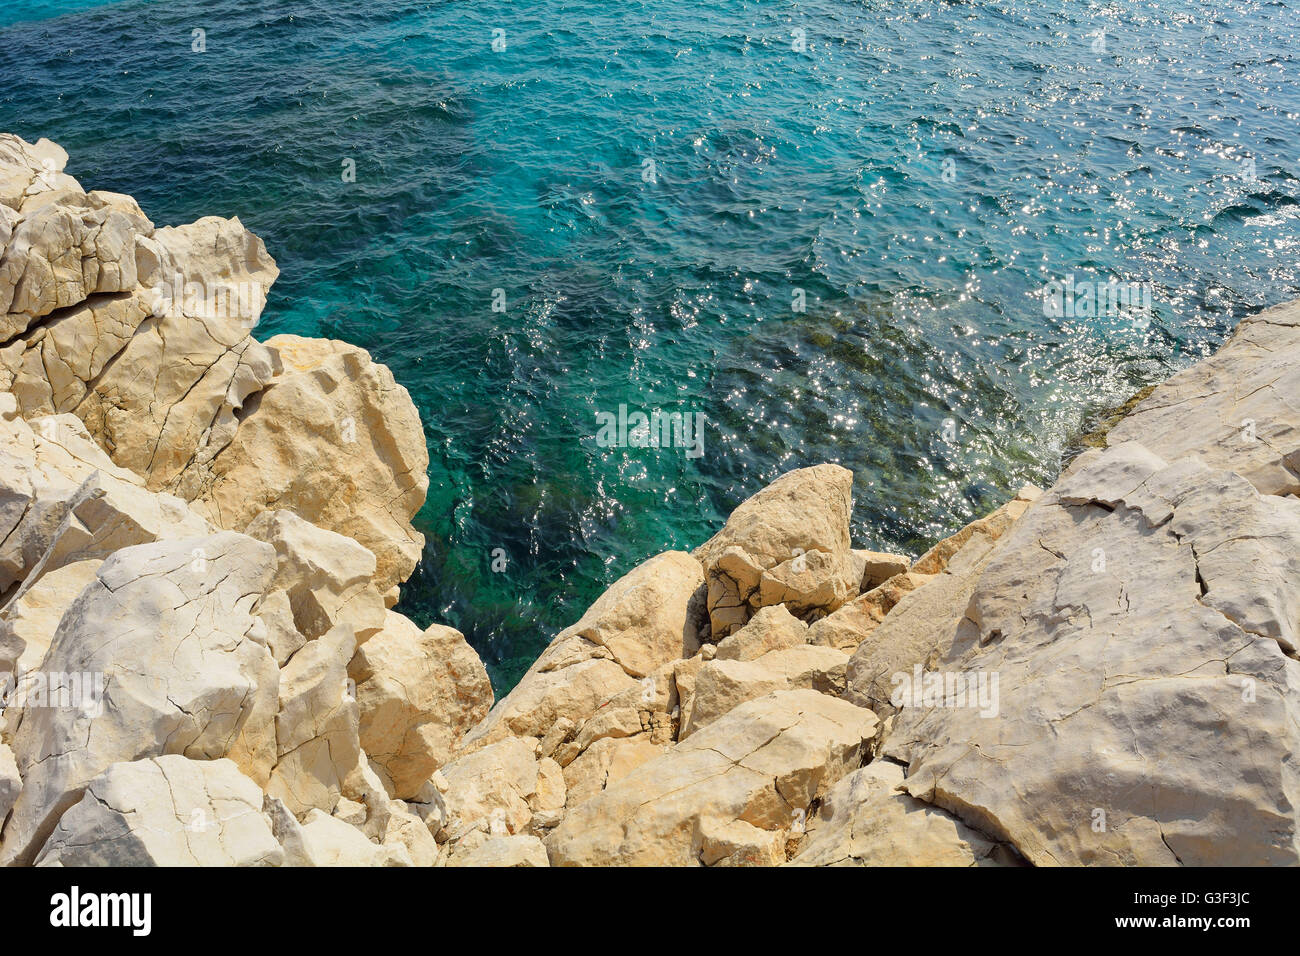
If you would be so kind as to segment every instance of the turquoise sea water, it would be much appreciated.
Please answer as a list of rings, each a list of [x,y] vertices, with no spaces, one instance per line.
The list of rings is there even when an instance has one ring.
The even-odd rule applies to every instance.
[[[499,693],[509,688],[558,628],[573,622],[603,586],[654,552],[701,543],[740,500],[788,468],[835,460],[856,471],[854,537],[862,545],[915,551],[1003,501],[1019,483],[1052,481],[1066,444],[1093,415],[1213,349],[1243,313],[1300,295],[1298,15],[1293,2],[919,2],[403,2],[399,0],[9,1],[0,11],[0,129],[60,141],[84,185],[134,194],[159,225],[235,214],[264,239],[283,270],[259,330],[337,337],[367,347],[411,392],[423,418],[431,456],[429,501],[417,520],[429,543],[400,608],[423,625],[439,619],[462,629],[487,660]],[[681,448],[601,448],[594,416],[620,406],[704,414],[704,455],[689,458]],[[1044,316],[1041,287],[1069,276],[1149,283],[1150,323],[1123,316]],[[206,52],[193,52],[194,29],[205,30]]]

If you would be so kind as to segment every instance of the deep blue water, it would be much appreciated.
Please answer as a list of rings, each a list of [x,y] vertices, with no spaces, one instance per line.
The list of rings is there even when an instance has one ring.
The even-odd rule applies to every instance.
[[[0,13],[0,129],[61,142],[84,185],[134,194],[159,225],[236,214],[265,240],[283,270],[259,331],[334,336],[366,347],[409,388],[423,417],[431,456],[429,501],[417,521],[430,542],[400,608],[423,624],[445,620],[468,634],[503,691],[607,583],[652,553],[701,543],[736,503],[786,469],[835,460],[856,471],[855,537],[863,545],[914,551],[998,504],[1020,483],[1052,481],[1065,447],[1093,415],[1214,348],[1243,313],[1300,295],[1297,16],[1294,2],[923,2],[405,2],[401,0],[8,1]],[[598,446],[595,415],[623,404],[705,414],[704,452]],[[1044,316],[1040,288],[1068,275],[1150,283],[1152,319]],[[206,30],[206,52],[192,52],[193,29]],[[491,570],[493,548],[508,556],[504,572]]]

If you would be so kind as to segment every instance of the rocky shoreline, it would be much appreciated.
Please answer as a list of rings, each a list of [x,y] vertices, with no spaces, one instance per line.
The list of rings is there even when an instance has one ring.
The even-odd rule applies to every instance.
[[[428,455],[409,394],[363,350],[338,341],[251,336],[277,269],[261,242],[233,218],[156,229],[131,197],[82,189],[56,144],[0,134],[0,715],[0,862],[9,865],[1183,865],[1296,863],[1300,784],[1294,768],[1300,721],[1300,303],[1248,317],[1219,352],[1151,390],[1048,490],[1031,488],[915,559],[855,548],[849,537],[853,474],[831,463],[795,470],[755,493],[695,552],[665,552],[635,567],[556,637],[510,694],[495,703],[483,663],[455,629],[417,626],[392,609],[424,546],[410,522],[426,498]]]

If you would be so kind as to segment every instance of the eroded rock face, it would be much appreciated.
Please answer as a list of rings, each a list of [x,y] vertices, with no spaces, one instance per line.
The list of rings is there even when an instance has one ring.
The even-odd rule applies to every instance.
[[[248,636],[253,624],[250,607],[273,570],[271,548],[242,535],[225,532],[211,536],[136,546],[118,551],[97,569],[95,582],[84,589],[64,614],[45,658],[44,671],[69,675],[102,675],[102,698],[83,691],[78,699],[51,699],[46,706],[24,706],[11,744],[25,784],[0,841],[0,861],[30,863],[64,811],[80,799],[88,782],[116,762],[169,754],[212,760],[229,754],[245,733],[259,733],[274,716],[278,672],[266,648]]]
[[[972,706],[904,706],[884,750],[909,764],[907,792],[949,810],[1038,864],[1296,863],[1296,781],[1292,772],[1300,666],[1292,656],[1300,588],[1300,500],[1261,495],[1245,479],[1189,458],[1170,465],[1132,442],[1090,455],[1011,529],[972,588],[967,619],[970,641],[938,647],[930,670],[999,676],[995,716]]]
[[[381,594],[410,575],[421,553],[424,538],[409,523],[424,501],[428,485],[428,457],[418,416],[406,389],[396,383],[386,367],[372,362],[368,352],[345,343],[280,335],[265,343],[284,367],[261,393],[229,442],[210,462],[210,475],[196,491],[197,503],[221,527],[243,527],[264,509],[277,508],[311,516],[311,523],[354,539],[373,553],[378,564],[374,584]]]
[[[876,732],[877,721],[873,713],[808,689],[780,692],[742,704],[668,752],[641,765],[585,803],[568,812],[563,822],[545,839],[552,865],[699,865],[700,857],[699,828],[703,819],[738,820],[767,831],[787,830],[803,819],[810,804],[861,761],[865,744]]]
[[[63,815],[37,859],[37,866],[279,866],[285,855],[262,811],[263,792],[229,760],[191,760],[175,754],[113,765],[87,784],[83,798]]]
[[[869,593],[842,612],[838,622],[833,615],[816,625],[818,632],[809,635],[812,640],[845,648],[860,640],[848,666],[845,699],[871,708],[884,718],[897,709],[891,702],[897,674],[911,673],[916,665],[928,670],[938,657],[970,645],[976,638],[976,630],[966,611],[976,582],[998,546],[998,540],[1028,508],[1038,489],[1028,488],[991,515],[970,524],[923,555],[908,573],[912,591],[901,587],[902,595],[883,618],[872,604],[884,594]]]
[[[1111,446],[1135,439],[1169,462],[1193,453],[1214,468],[1232,471],[1246,478],[1264,495],[1300,494],[1300,365],[1295,358],[1300,346],[1300,303],[1290,302],[1243,319],[1227,343],[1214,355],[1178,373],[1159,386],[1108,434],[1107,441]]]
[[[384,628],[356,652],[347,672],[356,684],[360,718],[360,738],[363,748],[387,779],[388,789],[401,799],[416,798],[433,773],[448,762],[461,738],[488,713],[493,696],[486,668],[458,630],[435,624],[423,632],[405,617],[388,610]]]
[[[738,506],[722,530],[694,553],[705,568],[708,587],[707,603],[713,638],[717,641],[737,631],[761,607],[784,603],[797,617],[814,618],[834,610],[859,591],[863,568],[854,563],[849,537],[849,520],[852,508],[852,473],[842,467],[827,464],[790,471]]]
[[[825,798],[818,819],[809,822],[809,833],[791,863],[797,866],[939,866],[962,867],[1012,863],[1012,858],[994,842],[959,821],[951,815],[904,792],[904,769],[889,760],[878,760],[840,780]]]

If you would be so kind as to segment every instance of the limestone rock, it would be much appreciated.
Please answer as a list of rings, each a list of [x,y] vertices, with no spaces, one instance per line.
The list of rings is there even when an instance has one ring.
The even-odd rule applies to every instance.
[[[559,811],[566,806],[567,788],[561,766],[552,759],[544,757],[538,760],[538,773],[536,789],[529,802],[533,813]]]
[[[210,536],[124,548],[105,561],[62,618],[45,659],[43,670],[66,675],[103,675],[103,695],[83,693],[73,706],[25,707],[11,744],[25,783],[0,843],[0,862],[30,862],[63,812],[80,799],[88,782],[116,762],[172,753],[203,760],[224,757],[245,733],[256,733],[273,716],[278,673],[267,649],[247,636],[253,625],[250,607],[271,575],[271,548],[244,536],[225,532]]]
[[[71,501],[79,488],[97,469],[129,483],[139,481],[127,472],[117,468],[90,438],[83,425],[72,416],[52,416],[38,419],[31,424],[16,416],[14,397],[0,392],[0,594],[24,579],[44,554],[67,513]]]
[[[944,571],[952,557],[962,550],[973,537],[984,537],[995,541],[1022,515],[1029,505],[1041,495],[1041,490],[1033,486],[1026,486],[1017,493],[1016,497],[989,515],[971,522],[954,534],[940,541],[916,561],[910,569],[914,574],[931,575]]]
[[[868,592],[892,578],[909,570],[911,562],[906,556],[860,549],[851,550],[853,569],[853,579],[858,582],[858,592],[863,593]]]
[[[640,684],[613,660],[593,658],[554,670],[541,669],[546,664],[541,658],[511,692],[494,706],[486,718],[467,735],[463,746],[465,750],[511,736],[542,738],[563,718],[576,724],[602,708],[614,697],[630,688],[639,688]]]
[[[280,335],[267,342],[285,368],[258,397],[231,440],[211,462],[211,478],[195,496],[215,523],[223,527],[243,527],[264,509],[283,508],[308,517],[318,526],[354,539],[373,553],[378,564],[374,584],[380,595],[409,576],[421,554],[423,538],[409,523],[424,501],[428,483],[428,455],[419,419],[407,390],[396,383],[387,367],[372,362],[366,351],[344,343]]]
[[[682,727],[689,725],[694,703],[695,687],[699,673],[708,662],[714,658],[707,653],[714,645],[705,645],[701,653],[690,659],[675,663],[673,671],[673,682],[678,701],[678,731]]]
[[[279,866],[285,855],[262,811],[263,793],[228,760],[192,760],[173,754],[138,761],[114,763],[86,785],[84,797],[62,816],[36,862],[39,866]]]
[[[534,836],[524,835],[490,837],[471,849],[451,854],[446,865],[452,867],[490,867],[494,868],[511,867],[549,867],[546,849],[541,840]]]
[[[359,645],[385,626],[386,614],[382,595],[372,583],[376,572],[375,556],[351,538],[320,528],[285,510],[263,512],[249,524],[243,533],[272,545],[276,550],[277,567],[271,587],[283,590],[289,598],[295,628],[306,640],[313,640],[339,624],[350,624]]]
[[[830,554],[814,550],[793,557],[761,573],[756,595],[750,594],[750,605],[755,608],[783,605],[798,617],[811,622],[837,609],[858,592],[860,579],[851,553]]]
[[[444,794],[448,820],[446,827],[448,839],[458,840],[472,830],[480,830],[494,836],[524,833],[533,815],[528,800],[536,793],[538,785],[538,764],[534,756],[536,739],[509,737],[453,761],[441,770],[449,788]]]
[[[372,842],[360,831],[314,807],[308,813],[300,826],[285,809],[282,819],[288,834],[281,837],[286,853],[285,865],[320,867],[363,867],[414,866],[413,860],[404,846],[384,846]]]
[[[348,686],[347,666],[355,651],[355,638],[350,626],[343,623],[299,650],[280,673],[279,711],[275,719],[278,756],[267,790],[297,816],[315,808],[331,813],[342,792],[343,782],[360,761],[358,705]]]
[[[737,631],[759,607],[788,600],[797,615],[832,611],[857,590],[849,540],[852,473],[838,465],[824,464],[787,473],[737,507],[722,530],[694,553],[704,567],[708,588],[707,605],[715,641]],[[766,594],[762,590],[765,572],[768,578]]]
[[[152,314],[152,294],[143,288],[127,293],[96,295],[47,317],[39,326],[0,350],[0,379],[16,397],[25,417],[29,418],[56,413],[75,413],[90,388]]]
[[[904,771],[897,763],[879,760],[841,779],[825,798],[818,821],[810,821],[809,833],[791,864],[798,866],[958,866],[997,865],[1005,860],[997,845],[944,811],[915,799],[902,790]]]
[[[738,631],[718,643],[716,650],[716,660],[752,660],[772,651],[788,649],[808,643],[809,627],[790,613],[783,604],[763,607]]]
[[[884,751],[909,765],[907,792],[953,813],[1036,864],[1277,864],[1297,862],[1296,783],[1289,764],[1298,744],[1296,714],[1300,667],[1285,646],[1293,640],[1300,574],[1300,501],[1260,495],[1245,479],[1189,459],[1167,466],[1148,451],[1126,443],[1090,458],[1027,512],[1003,540],[972,588],[968,620],[974,640],[939,649],[932,670],[998,678],[991,709],[946,694],[906,698]]]
[[[0,255],[0,342],[5,342],[28,329],[34,322],[56,310],[79,304],[93,294],[128,292],[137,286],[135,239],[138,232],[151,230],[153,225],[143,222],[91,194],[62,192],[58,202],[25,203],[16,221],[9,226],[10,235]]]
[[[907,593],[928,582],[934,576],[905,572],[896,575],[811,625],[807,633],[807,643],[839,649],[850,653],[857,649],[903,598]]]
[[[586,802],[645,762],[662,755],[666,749],[666,745],[653,743],[648,734],[639,734],[629,737],[604,737],[595,741],[563,768],[566,791],[566,808],[573,808]]]
[[[870,604],[885,595],[864,596],[848,617],[832,623],[832,617],[813,626],[823,629],[809,634],[811,640],[849,646],[853,640],[861,640],[849,663],[845,699],[873,709],[883,717],[896,710],[891,702],[898,674],[910,674],[916,665],[928,669],[937,656],[971,644],[977,637],[977,629],[966,613],[976,580],[994,553],[1000,539],[1031,504],[1029,498],[1038,492],[1029,488],[993,513],[968,525],[934,547],[914,564],[906,582],[920,585],[902,595],[879,623],[872,626],[875,614]]]
[[[1300,494],[1300,364],[1294,360],[1300,346],[1300,303],[1288,302],[1242,320],[1228,342],[1214,355],[1187,368],[1161,384],[1106,436],[1111,446],[1135,439],[1169,462],[1194,453],[1210,467],[1232,471],[1248,479],[1262,494]]]
[[[697,856],[704,866],[775,866],[785,862],[785,832],[780,830],[766,830],[741,820],[731,820],[705,816],[700,819],[696,832]]]
[[[31,145],[14,134],[0,134],[0,205],[14,211],[21,209],[28,199],[43,192],[69,188],[80,191],[77,181],[64,173],[68,159],[67,153],[55,143],[43,138]]]
[[[272,589],[264,595],[255,608],[258,623],[255,627],[255,633],[265,633],[266,643],[278,666],[283,668],[294,654],[306,644],[307,640],[297,629],[289,596],[283,589]]]
[[[36,585],[15,596],[0,614],[0,673],[32,671],[40,667],[65,611],[93,580],[102,560],[88,560],[73,563],[43,576]]]
[[[247,231],[237,219],[207,218],[173,229],[161,229],[140,250],[148,275],[141,283],[155,289],[155,318],[141,325],[93,380],[74,411],[103,445],[111,449],[114,461],[144,477],[150,489],[170,491],[190,501],[210,485],[212,459],[229,445],[250,397],[259,394],[279,369],[276,355],[248,335],[277,271],[260,240]],[[213,521],[220,527],[243,527],[244,522]],[[242,297],[231,288],[253,290]],[[167,283],[181,292],[167,294]]]
[[[355,683],[360,715],[361,745],[387,777],[392,792],[400,798],[414,798],[433,772],[447,763],[460,739],[489,712],[493,694],[484,665],[459,632],[449,627],[435,624],[423,632],[406,617],[387,610],[383,629],[358,650],[347,671]]]
[[[578,622],[557,634],[556,643],[571,637],[579,637],[609,651],[612,659],[632,677],[640,678],[650,674],[665,663],[692,656],[698,648],[697,618],[699,613],[695,598],[703,583],[703,570],[698,561],[684,552],[666,552],[639,565],[608,588]]]
[[[382,844],[391,848],[402,847],[416,867],[430,867],[435,865],[439,855],[439,849],[433,836],[423,820],[413,812],[399,799],[390,802],[390,814]]]
[[[732,513],[723,529],[694,553],[707,569],[727,547],[738,546],[766,570],[793,557],[798,549],[836,554],[850,552],[849,525],[851,506],[852,472],[837,465],[824,464],[788,472],[740,504]]]
[[[59,525],[49,536],[49,542],[41,558],[25,578],[19,596],[48,574],[72,563],[103,560],[122,548],[159,541],[205,536],[214,530],[181,500],[169,494],[152,492],[102,471],[96,471],[89,475],[69,498],[66,512]]]
[[[702,666],[696,681],[689,723],[682,727],[681,739],[685,739],[746,701],[777,691],[808,688],[834,696],[843,691],[848,655],[834,648],[805,645],[773,651],[749,661],[716,659]]]
[[[646,762],[585,803],[569,810],[561,823],[545,840],[552,865],[698,865],[696,831],[703,817],[742,821],[768,831],[788,830],[810,804],[861,761],[865,743],[876,733],[877,721],[873,713],[810,690],[782,691],[741,705],[668,752]]]

